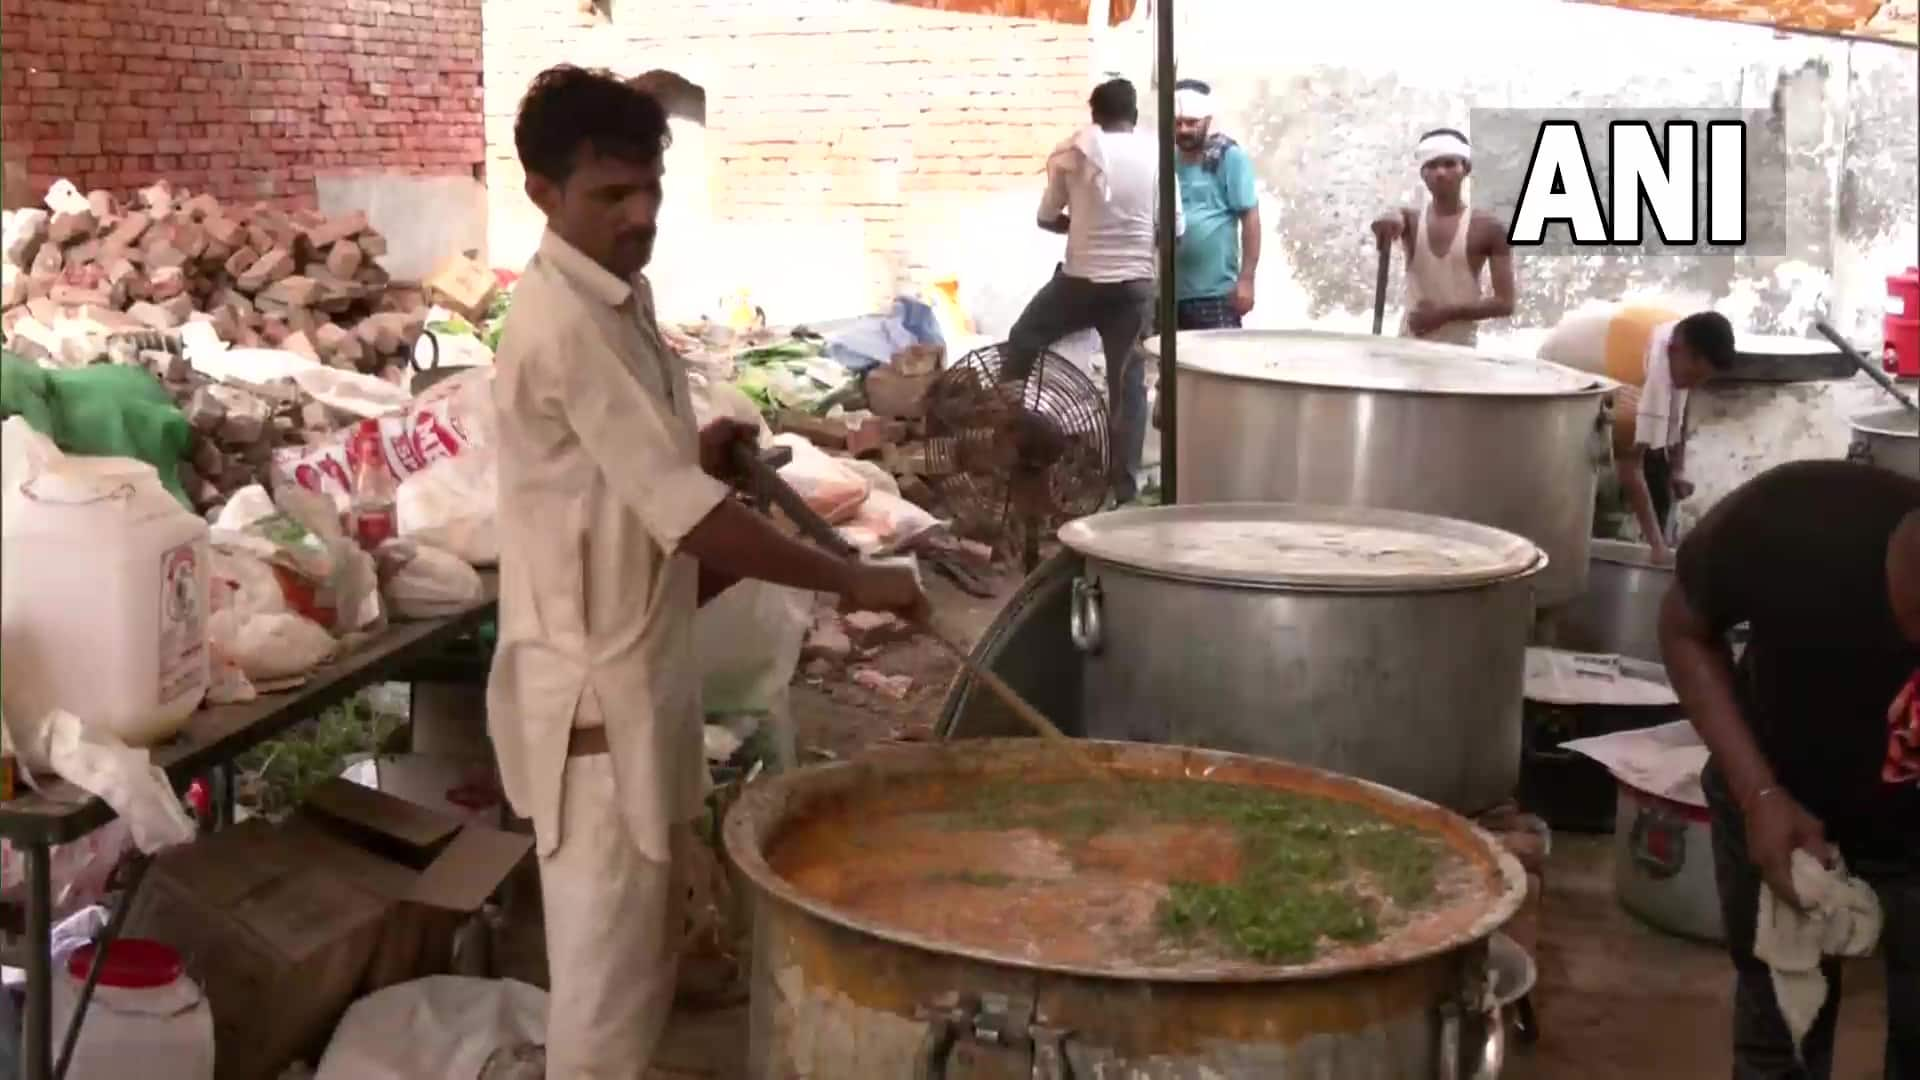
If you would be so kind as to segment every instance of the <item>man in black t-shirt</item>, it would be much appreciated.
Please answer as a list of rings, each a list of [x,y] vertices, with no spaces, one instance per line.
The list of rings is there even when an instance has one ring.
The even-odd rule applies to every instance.
[[[1668,592],[1659,620],[1663,656],[1684,708],[1713,754],[1703,781],[1712,812],[1716,869],[1727,942],[1736,969],[1735,1080],[1823,1078],[1829,1075],[1840,977],[1837,962],[1827,965],[1832,992],[1804,1043],[1802,1065],[1775,1001],[1767,967],[1752,955],[1761,882],[1792,902],[1790,859],[1796,848],[1824,858],[1837,846],[1851,871],[1875,885],[1886,909],[1882,943],[1888,970],[1887,1078],[1920,1080],[1920,787],[1895,766],[1895,702],[1920,666],[1920,482],[1867,464],[1805,460],[1771,469],[1726,497],[1697,525],[1677,554],[1676,585]],[[1726,632],[1744,622],[1750,640],[1737,666],[1726,643]]]

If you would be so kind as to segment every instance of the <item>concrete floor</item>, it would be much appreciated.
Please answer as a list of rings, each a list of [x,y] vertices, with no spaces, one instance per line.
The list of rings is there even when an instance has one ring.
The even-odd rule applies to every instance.
[[[1541,1041],[1512,1053],[1506,1077],[1516,1080],[1543,1078],[1693,1080],[1730,1076],[1731,970],[1723,949],[1679,939],[1651,929],[1624,911],[1614,899],[1611,838],[1556,834],[1542,910],[1539,989],[1535,998]],[[1885,1025],[1883,970],[1876,959],[1848,971],[1833,1080],[1870,1080],[1880,1077]]]

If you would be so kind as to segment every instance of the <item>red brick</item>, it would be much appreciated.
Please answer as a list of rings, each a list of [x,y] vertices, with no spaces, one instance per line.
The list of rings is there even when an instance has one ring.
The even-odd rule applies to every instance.
[[[433,94],[447,96],[456,76],[475,69],[480,47],[482,0],[441,0],[432,5],[431,25],[408,4],[355,0],[345,5],[295,4],[282,0],[161,0],[130,22],[124,5],[103,0],[63,0],[55,4],[0,0],[6,20],[5,108],[0,108],[0,142],[39,185],[65,176],[81,188],[125,190],[165,173],[226,200],[248,201],[269,189],[290,202],[316,200],[311,171],[323,154],[335,158],[329,165],[379,170],[419,168],[417,148],[404,136],[390,144],[327,148],[311,129],[321,106],[361,113],[385,108],[386,101],[352,77],[361,60],[378,55],[406,58],[408,75]],[[466,176],[484,162],[484,143],[475,135],[459,141],[457,158],[438,169]],[[479,110],[478,98],[460,100],[454,121]],[[273,131],[246,131],[249,122],[276,125]]]

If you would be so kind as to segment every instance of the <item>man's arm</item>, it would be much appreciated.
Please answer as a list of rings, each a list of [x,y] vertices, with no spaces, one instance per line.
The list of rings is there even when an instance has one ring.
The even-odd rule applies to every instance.
[[[543,357],[552,393],[587,457],[595,461],[615,494],[633,510],[657,546],[666,553],[686,552],[716,573],[707,575],[709,589],[725,578],[762,580],[785,586],[835,594],[881,609],[924,611],[924,598],[901,587],[900,573],[843,561],[783,534],[765,518],[731,498],[731,489],[684,453],[671,425],[678,423],[657,399],[615,358],[591,344],[579,344],[579,355]]]
[[[1250,158],[1242,148],[1235,146],[1228,150],[1221,166],[1225,176],[1229,206],[1239,215],[1240,267],[1232,298],[1235,309],[1241,316],[1246,314],[1254,307],[1256,272],[1261,250],[1262,231],[1259,209],[1257,180]]]
[[[1791,861],[1794,850],[1803,849],[1823,861],[1831,858],[1822,825],[1782,787],[1742,714],[1735,695],[1731,654],[1723,639],[1691,603],[1678,579],[1663,599],[1657,627],[1663,660],[1683,709],[1708,749],[1745,821],[1748,854],[1773,892],[1790,903],[1799,903],[1792,881]]]
[[[1659,528],[1644,467],[1644,449],[1633,437],[1633,424],[1624,422],[1616,416],[1613,425],[1613,443],[1616,478],[1645,540],[1651,549],[1655,562],[1666,563],[1672,555],[1667,549],[1664,535]]]
[[[1063,155],[1056,154],[1046,165],[1047,182],[1037,216],[1037,223],[1042,230],[1065,235],[1068,231],[1069,217],[1068,213],[1069,193],[1065,166],[1062,162]]]

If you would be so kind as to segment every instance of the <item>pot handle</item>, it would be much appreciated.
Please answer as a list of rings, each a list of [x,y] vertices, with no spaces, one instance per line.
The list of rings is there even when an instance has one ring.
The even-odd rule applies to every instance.
[[[1471,1013],[1451,1004],[1443,1010],[1441,1020],[1439,1068],[1440,1080],[1498,1080],[1504,1069],[1506,1035],[1504,1019],[1498,1006]],[[1463,1046],[1463,1038],[1470,1031],[1479,1036],[1477,1047]]]
[[[1074,1072],[1064,1044],[1069,1033],[1064,1029],[1029,1022],[1024,1013],[1030,1012],[1031,1005],[1020,1008],[1001,998],[990,1002],[970,993],[947,993],[916,1014],[928,1024],[915,1058],[913,1080],[948,1080],[951,1057],[962,1038],[980,1038],[989,1043],[1030,1055],[1029,1080],[1074,1080]]]
[[[1098,582],[1077,577],[1073,583],[1070,607],[1070,635],[1075,646],[1084,653],[1097,656],[1103,645],[1103,628],[1100,607],[1100,588]]]

